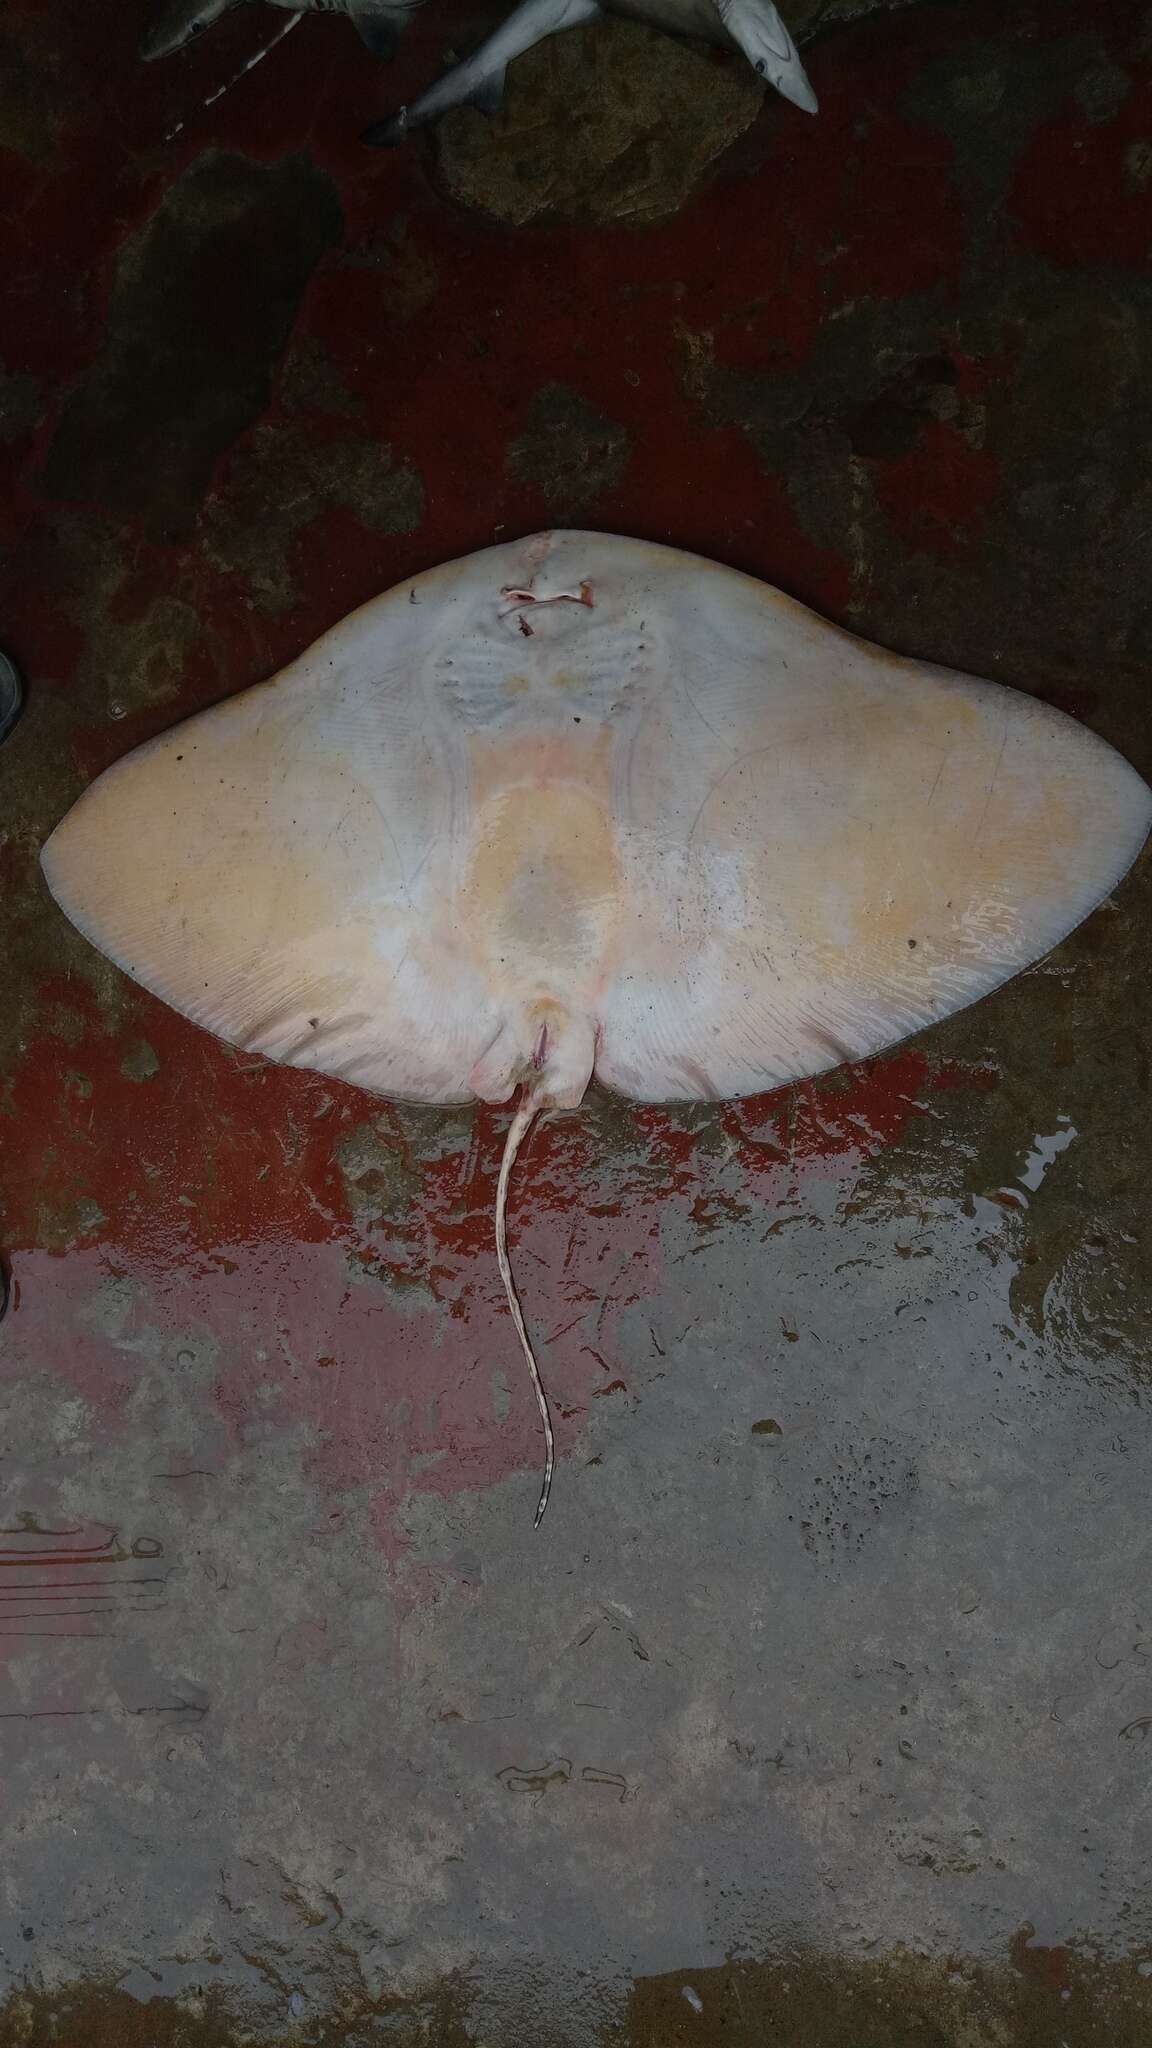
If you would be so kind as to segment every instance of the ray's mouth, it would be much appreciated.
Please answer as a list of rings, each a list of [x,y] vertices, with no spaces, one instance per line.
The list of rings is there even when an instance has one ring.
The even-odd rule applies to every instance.
[[[594,600],[591,583],[584,579],[576,589],[538,593],[530,589],[511,586],[502,588],[500,595],[501,601],[498,616],[502,618],[526,608],[568,602],[594,609]]]

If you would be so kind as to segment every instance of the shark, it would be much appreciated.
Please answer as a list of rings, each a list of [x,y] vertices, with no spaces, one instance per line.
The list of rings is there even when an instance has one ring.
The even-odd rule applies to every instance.
[[[682,40],[696,40],[740,50],[760,77],[801,110],[815,115],[819,105],[786,24],[770,0],[524,0],[468,59],[454,65],[412,104],[364,129],[362,139],[373,146],[392,147],[402,143],[411,132],[461,105],[473,105],[488,116],[497,113],[502,103],[507,65],[552,35],[609,14],[636,20]]]
[[[352,21],[366,47],[378,58],[389,60],[394,54],[402,33],[421,0],[269,0],[269,3],[295,16],[307,12],[345,15]],[[239,5],[243,0],[168,0],[159,11],[142,44],[140,54],[145,61],[153,61],[179,51]]]

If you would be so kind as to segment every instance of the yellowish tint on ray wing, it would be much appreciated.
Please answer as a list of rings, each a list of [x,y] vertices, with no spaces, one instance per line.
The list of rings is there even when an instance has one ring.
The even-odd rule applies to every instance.
[[[465,938],[449,916],[468,791],[447,732],[420,713],[421,628],[439,613],[427,592],[416,611],[408,587],[353,616],[280,676],[202,714],[137,750],[99,779],[51,837],[42,860],[51,889],[80,930],[144,985],[227,1041],[403,1099],[467,1100],[469,1070],[499,1026]]]
[[[1049,950],[1109,892],[1136,856],[1152,821],[1152,792],[1118,753],[1075,722],[1019,692],[892,656],[840,632],[767,587],[708,565],[696,584],[686,565],[680,570],[665,682],[633,733],[619,805],[631,820],[623,915],[602,1008],[598,1074],[610,1085],[642,1099],[742,1095],[873,1052],[970,1003]]]

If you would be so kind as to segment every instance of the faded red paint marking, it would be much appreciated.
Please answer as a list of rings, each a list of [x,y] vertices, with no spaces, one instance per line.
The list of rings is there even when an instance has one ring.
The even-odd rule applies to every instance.
[[[954,552],[978,538],[984,520],[996,501],[1001,487],[999,465],[989,452],[972,446],[959,429],[947,422],[927,421],[909,452],[880,467],[876,480],[877,495],[894,529],[909,543],[943,555]]]
[[[1145,270],[1152,255],[1152,67],[1146,50],[1123,53],[1132,89],[1111,118],[1090,124],[1075,110],[1037,130],[1022,155],[1010,195],[1011,216],[1032,246],[1061,268],[1113,265]]]

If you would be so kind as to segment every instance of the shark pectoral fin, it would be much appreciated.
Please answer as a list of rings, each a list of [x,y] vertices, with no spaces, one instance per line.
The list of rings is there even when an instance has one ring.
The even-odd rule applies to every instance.
[[[473,94],[469,103],[484,115],[490,118],[498,114],[502,106],[506,87],[506,67],[491,74],[484,80]]]
[[[720,0],[720,13],[726,30],[760,76],[800,109],[813,114],[818,111],[818,102],[788,29],[770,0],[733,0],[727,6]]]
[[[400,30],[392,18],[377,11],[363,11],[353,7],[349,9],[349,16],[367,49],[376,57],[383,61],[389,61],[394,57],[400,38]]]
[[[463,104],[484,105],[480,97],[496,81],[501,91],[506,65],[547,37],[591,19],[601,12],[598,0],[525,0],[470,58],[452,68],[410,106],[391,119],[371,126],[362,133],[362,140],[380,146],[392,146],[404,139],[412,130]]]

